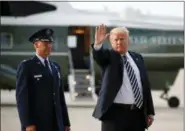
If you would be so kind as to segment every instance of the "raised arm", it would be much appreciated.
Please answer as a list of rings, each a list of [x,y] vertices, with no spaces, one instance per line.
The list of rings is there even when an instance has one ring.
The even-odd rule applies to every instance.
[[[103,45],[102,45],[104,41],[109,35],[110,34],[106,34],[106,26],[102,24],[103,25],[101,25],[97,27],[96,26],[95,36],[95,40],[93,44],[92,43],[93,53],[93,57],[95,61],[96,61],[99,66],[104,67],[108,65],[110,59],[109,59],[110,57],[109,50],[103,49]]]

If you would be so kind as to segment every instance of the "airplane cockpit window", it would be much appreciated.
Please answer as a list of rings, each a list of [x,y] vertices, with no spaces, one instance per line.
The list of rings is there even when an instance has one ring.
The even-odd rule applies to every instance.
[[[17,16],[15,17],[23,16],[34,15],[32,14],[42,13],[48,11],[52,11],[56,10],[56,7],[54,5],[48,4],[42,2],[30,1],[2,1],[0,2],[1,10],[0,12],[1,16]]]
[[[11,49],[13,46],[13,37],[11,33],[7,33],[1,32],[0,35],[0,41],[1,49]]]

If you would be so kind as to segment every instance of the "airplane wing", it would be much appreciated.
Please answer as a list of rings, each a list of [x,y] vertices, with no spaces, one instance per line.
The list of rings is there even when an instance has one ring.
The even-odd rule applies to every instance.
[[[56,10],[56,7],[53,5],[48,4],[40,2],[32,1],[2,1],[0,2],[1,8],[1,16],[12,16],[19,17],[26,16],[39,13],[50,11]]]

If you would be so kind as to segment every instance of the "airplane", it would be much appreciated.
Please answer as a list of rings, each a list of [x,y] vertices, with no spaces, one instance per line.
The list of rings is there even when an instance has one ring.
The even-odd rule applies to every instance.
[[[43,28],[52,28],[55,33],[55,42],[53,46],[53,51],[50,58],[60,64],[62,70],[64,86],[65,91],[74,90],[72,91],[82,95],[94,92],[98,93],[101,82],[101,71],[98,65],[94,62],[90,46],[93,43],[95,30],[96,26],[103,23],[107,26],[107,31],[109,31],[113,28],[119,26],[123,26],[127,27],[130,33],[130,45],[129,50],[141,53],[144,58],[150,81],[152,90],[161,90],[165,87],[166,83],[172,85],[180,68],[184,68],[184,40],[183,19],[169,18],[166,20],[157,19],[151,20],[152,18],[145,20],[129,20],[120,18],[119,14],[112,12],[94,12],[75,9],[67,2],[43,2],[29,1],[9,2],[1,1],[1,29],[0,33],[1,39],[1,55],[0,59],[1,63],[0,70],[0,89],[15,89],[16,73],[17,66],[21,61],[35,55],[32,43],[28,42],[29,36],[36,31]],[[106,48],[111,48],[109,41],[107,39],[104,46]],[[179,101],[177,97],[176,97],[168,101],[178,103]]]

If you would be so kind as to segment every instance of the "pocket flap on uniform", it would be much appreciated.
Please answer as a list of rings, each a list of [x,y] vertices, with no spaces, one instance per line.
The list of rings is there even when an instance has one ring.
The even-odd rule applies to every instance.
[[[39,75],[34,75],[34,78],[38,78],[42,77],[42,74],[37,74]]]

